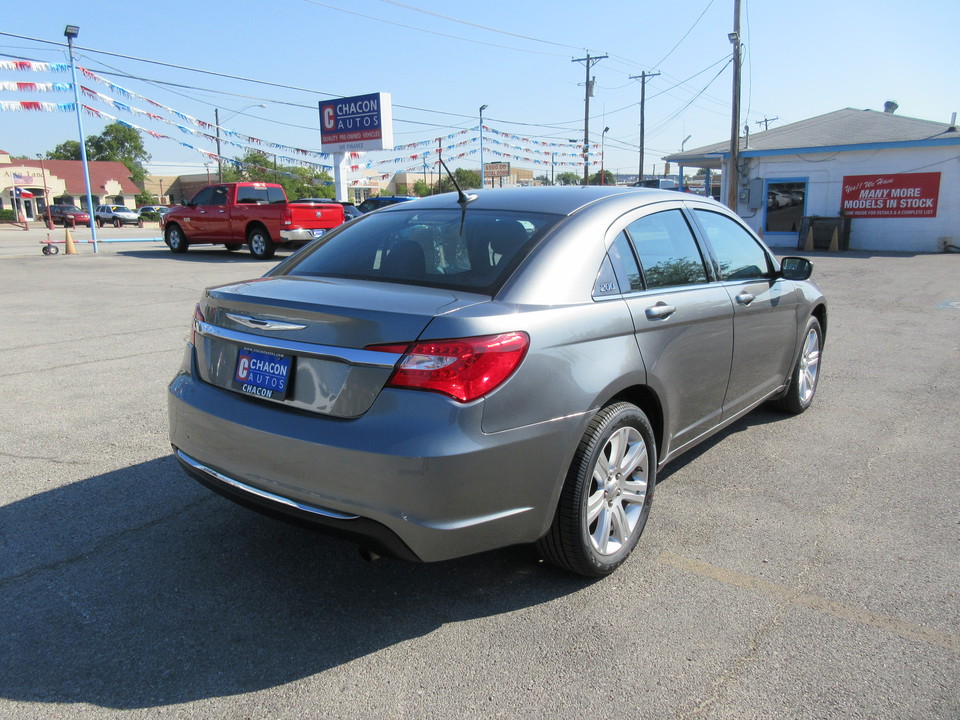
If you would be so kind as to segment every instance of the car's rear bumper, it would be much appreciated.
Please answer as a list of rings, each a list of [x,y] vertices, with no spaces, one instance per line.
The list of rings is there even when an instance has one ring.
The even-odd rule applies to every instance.
[[[194,477],[243,504],[305,520],[380,552],[427,561],[438,561],[537,539],[548,530],[567,467],[585,421],[580,415],[488,435],[479,430],[483,402],[460,406],[437,394],[406,390],[385,390],[366,414],[356,419],[344,420],[291,409],[209,385],[182,371],[171,383],[168,396],[171,442]]]
[[[279,234],[281,242],[288,243],[305,243],[313,240],[321,236],[329,230],[324,229],[318,230],[306,229],[300,228],[301,229],[281,230]]]

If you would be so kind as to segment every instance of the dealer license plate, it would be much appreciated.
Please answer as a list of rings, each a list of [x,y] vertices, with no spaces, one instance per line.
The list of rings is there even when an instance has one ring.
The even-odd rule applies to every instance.
[[[242,392],[264,398],[279,400],[285,399],[288,389],[292,363],[292,356],[247,347],[243,347],[239,353],[233,383],[234,388]]]
[[[312,229],[312,233],[315,238],[319,238],[320,237],[325,233],[325,229]]]

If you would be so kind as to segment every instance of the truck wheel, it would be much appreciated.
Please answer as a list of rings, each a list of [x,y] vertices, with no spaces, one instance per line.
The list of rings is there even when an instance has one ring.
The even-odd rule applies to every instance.
[[[165,233],[165,242],[173,253],[181,254],[187,251],[189,244],[180,227],[175,224],[167,226]]]
[[[251,254],[257,259],[266,260],[274,256],[277,245],[273,242],[265,228],[261,227],[254,227],[248,232],[247,239]]]

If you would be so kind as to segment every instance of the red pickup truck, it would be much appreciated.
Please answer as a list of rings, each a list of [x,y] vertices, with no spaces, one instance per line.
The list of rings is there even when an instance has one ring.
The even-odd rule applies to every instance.
[[[205,243],[224,244],[228,250],[239,250],[246,242],[252,254],[259,259],[271,259],[278,246],[293,246],[305,244],[344,222],[344,209],[338,202],[320,203],[289,203],[281,185],[271,183],[239,182],[212,185],[202,188],[187,205],[174,207],[163,220],[165,242],[173,253],[185,253],[190,245]]]

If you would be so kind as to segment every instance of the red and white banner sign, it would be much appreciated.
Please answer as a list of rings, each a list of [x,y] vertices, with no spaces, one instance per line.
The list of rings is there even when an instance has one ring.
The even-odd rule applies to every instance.
[[[850,176],[843,177],[841,213],[847,217],[883,218],[906,217],[936,217],[941,172]]]

